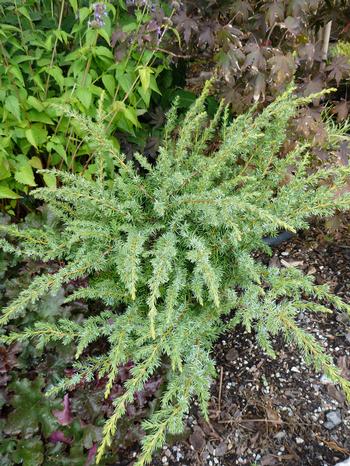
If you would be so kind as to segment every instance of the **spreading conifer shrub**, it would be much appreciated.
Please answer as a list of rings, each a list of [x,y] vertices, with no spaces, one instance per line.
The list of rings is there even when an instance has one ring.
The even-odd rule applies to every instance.
[[[114,412],[104,425],[104,437],[97,454],[98,462],[112,441],[120,420],[134,396],[163,363],[168,369],[157,408],[143,424],[145,434],[141,453],[136,464],[140,466],[150,462],[154,451],[164,443],[167,435],[181,432],[193,398],[197,399],[204,416],[208,417],[208,402],[215,369],[211,348],[222,332],[245,330],[255,333],[256,339],[268,356],[276,357],[271,339],[280,334],[303,354],[304,359],[341,387],[350,399],[350,385],[314,337],[296,324],[299,312],[329,312],[329,308],[349,312],[350,306],[329,292],[327,286],[314,284],[313,279],[294,268],[279,269],[266,267],[257,258],[256,252],[272,253],[263,238],[276,235],[282,229],[293,231],[307,228],[311,216],[324,217],[349,208],[350,196],[344,188],[349,176],[349,168],[334,163],[315,171],[311,170],[307,143],[300,143],[284,155],[280,155],[289,120],[306,100],[295,97],[291,88],[257,116],[253,110],[230,121],[223,104],[209,123],[205,109],[208,85],[179,125],[175,106],[170,112],[157,163],[152,165],[140,154],[131,162],[125,162],[105,135],[101,106],[96,123],[66,108],[67,115],[75,119],[95,148],[100,170],[95,180],[87,180],[78,175],[50,170],[60,181],[59,187],[46,187],[33,191],[36,198],[47,203],[60,220],[60,227],[28,228],[13,225],[1,227],[8,237],[0,239],[3,249],[20,257],[59,262],[62,266],[54,273],[39,276],[3,310],[0,322],[4,325],[23,314],[27,306],[40,300],[45,294],[81,277],[88,278],[88,284],[73,291],[66,301],[86,299],[105,303],[104,309],[80,322],[60,318],[56,323],[37,322],[35,326],[0,338],[7,343],[32,339],[44,344],[60,341],[67,345],[76,345],[75,374],[47,392],[67,391],[81,381],[89,381],[97,374],[108,379],[105,394],[108,398],[120,365],[133,360],[132,377],[125,382],[125,392],[114,401]],[[105,161],[111,156],[115,162],[116,175],[113,181],[105,179]],[[106,353],[89,355],[89,344],[105,339]],[[329,125],[329,144],[343,137],[342,130]]]

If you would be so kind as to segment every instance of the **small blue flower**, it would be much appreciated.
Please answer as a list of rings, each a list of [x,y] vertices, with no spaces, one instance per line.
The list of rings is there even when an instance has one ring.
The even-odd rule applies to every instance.
[[[93,19],[88,22],[88,26],[90,27],[97,28],[102,28],[105,24],[104,18],[108,15],[107,11],[107,7],[105,3],[101,2],[97,2],[99,3],[94,3],[92,4],[93,14]]]

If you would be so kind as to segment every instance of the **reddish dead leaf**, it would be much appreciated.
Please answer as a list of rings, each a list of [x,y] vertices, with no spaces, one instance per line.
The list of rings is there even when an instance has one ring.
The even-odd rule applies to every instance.
[[[300,18],[296,17],[288,16],[284,21],[282,24],[288,31],[290,33],[293,35],[298,35],[301,31],[301,22]]]
[[[55,443],[62,442],[60,443],[70,444],[72,443],[72,439],[70,437],[66,437],[64,433],[61,431],[55,431],[50,435],[49,440],[50,442]]]
[[[266,15],[265,13],[266,20],[270,27],[275,23],[284,19],[284,2],[280,1],[275,1],[270,3],[268,3],[266,7]]]
[[[85,463],[84,462],[84,466],[89,466],[93,464],[97,450],[97,444],[93,444],[93,446],[89,449],[87,459]]]
[[[187,45],[189,43],[190,39],[193,34],[198,32],[198,26],[197,22],[198,18],[194,17],[187,16],[186,12],[185,11],[181,11],[180,13],[174,16],[174,23],[176,24],[177,28],[180,32],[183,32],[184,39]]]
[[[328,77],[330,80],[335,79],[335,80],[338,86],[341,80],[350,76],[350,64],[348,58],[344,56],[336,56],[332,61],[330,65],[325,70],[330,71]]]
[[[348,166],[349,164],[349,152],[350,150],[348,141],[342,141],[339,146],[337,153],[340,161],[343,166]]]
[[[21,351],[21,348],[19,344],[14,344],[16,345],[11,345],[7,347],[3,346],[0,346],[0,373],[5,373],[15,367],[17,363],[17,359],[16,355]]]
[[[248,43],[244,49],[247,53],[244,64],[241,69],[244,70],[250,68],[254,71],[265,70],[266,66],[266,60],[263,51],[263,47],[261,47],[256,43]]]
[[[348,102],[343,100],[333,107],[332,112],[332,113],[337,115],[337,121],[340,122],[346,119],[348,115]]]
[[[64,409],[61,411],[57,410],[52,412],[54,416],[61,425],[69,425],[72,421],[70,406],[69,396],[70,395],[66,394],[63,401]]]
[[[251,6],[248,1],[241,0],[237,0],[232,4],[232,9],[235,14],[235,20],[237,23],[241,23],[248,20],[249,16],[253,11],[252,7]]]

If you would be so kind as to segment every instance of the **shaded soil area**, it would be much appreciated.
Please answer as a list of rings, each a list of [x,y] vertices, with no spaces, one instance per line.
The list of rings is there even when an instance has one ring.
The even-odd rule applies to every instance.
[[[275,360],[268,358],[258,347],[252,334],[248,334],[243,331],[225,335],[213,350],[216,356],[218,377],[212,389],[212,397],[210,405],[210,422],[205,422],[195,406],[187,420],[187,434],[183,440],[171,443],[160,452],[152,465],[188,465],[241,465],[331,466],[350,456],[350,409],[342,394],[322,373],[318,374],[308,367],[293,346],[286,346],[282,340],[275,340],[275,346],[280,356]],[[323,226],[316,226],[309,231],[276,248],[274,256],[263,260],[279,267],[296,266],[315,276],[318,283],[328,283],[336,294],[350,303],[350,234],[347,228],[333,231],[328,237]],[[350,378],[350,340],[349,317],[343,314],[335,313],[322,315],[300,314],[299,321],[300,325],[314,334],[332,356],[346,378]]]

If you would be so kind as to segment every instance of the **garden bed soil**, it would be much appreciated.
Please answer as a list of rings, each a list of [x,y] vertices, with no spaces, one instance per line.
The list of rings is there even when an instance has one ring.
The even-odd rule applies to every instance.
[[[195,404],[187,420],[186,435],[182,441],[170,443],[154,458],[153,466],[167,465],[174,466],[215,465],[227,466],[237,465],[332,466],[350,456],[350,409],[342,393],[322,373],[318,374],[308,367],[293,346],[286,346],[280,338],[274,342],[280,356],[275,360],[269,358],[258,348],[253,335],[237,331],[223,336],[214,349],[218,375],[216,383],[212,388],[212,396],[210,404],[210,422],[204,422]],[[273,258],[263,258],[266,262],[279,267],[298,266],[306,273],[315,275],[317,284],[328,283],[337,295],[350,303],[350,231],[345,226],[326,235],[324,226],[319,225],[276,248]],[[350,378],[350,340],[349,317],[343,314],[301,314],[299,318],[300,325],[314,334],[333,357],[345,377]]]

